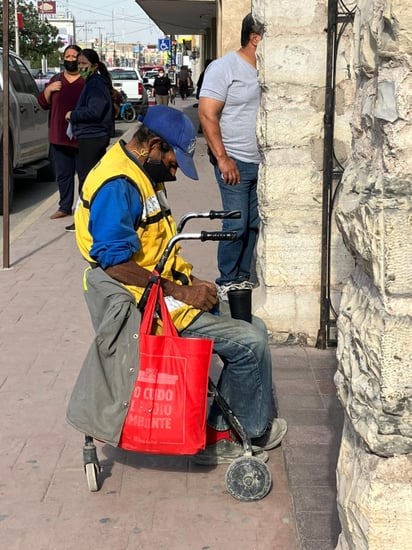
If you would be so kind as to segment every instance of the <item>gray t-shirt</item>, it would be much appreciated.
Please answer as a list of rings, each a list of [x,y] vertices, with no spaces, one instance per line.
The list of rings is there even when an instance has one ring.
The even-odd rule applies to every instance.
[[[260,99],[260,88],[257,78],[257,70],[247,62],[236,52],[232,52],[214,61],[207,67],[200,93],[200,97],[208,97],[225,103],[220,115],[220,127],[224,146],[228,155],[240,161],[252,163],[259,163],[261,159],[257,146],[256,131],[256,122]]]

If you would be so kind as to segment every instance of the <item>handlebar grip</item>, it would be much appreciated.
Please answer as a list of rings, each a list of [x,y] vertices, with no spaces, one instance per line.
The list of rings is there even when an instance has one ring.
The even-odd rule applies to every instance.
[[[216,219],[237,219],[241,218],[241,213],[239,210],[229,211],[219,211],[211,210],[209,213],[209,217],[211,220]]]
[[[227,240],[232,241],[237,239],[237,232],[235,231],[227,231],[229,232],[217,231],[213,232],[201,231],[200,236],[200,240],[203,241],[220,241]]]

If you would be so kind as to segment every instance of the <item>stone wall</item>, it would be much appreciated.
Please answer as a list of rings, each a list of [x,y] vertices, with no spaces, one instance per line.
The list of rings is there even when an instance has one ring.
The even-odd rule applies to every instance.
[[[359,0],[355,23],[355,62],[357,85],[352,128],[352,154],[344,175],[337,211],[337,220],[345,242],[355,260],[355,267],[343,293],[338,324],[338,371],[335,377],[339,397],[345,409],[345,426],[338,466],[338,505],[342,531],[338,545],[340,549],[390,550],[411,547],[412,533],[412,429],[411,420],[412,386],[412,235],[412,4],[401,0]]]
[[[315,343],[319,327],[322,220],[323,132],[326,65],[327,0],[307,0],[301,3],[294,0],[254,0],[252,13],[265,22],[266,32],[258,50],[259,79],[262,86],[262,103],[257,129],[259,142],[263,151],[258,190],[261,219],[261,230],[257,250],[257,269],[260,286],[254,293],[255,312],[266,320],[273,342]],[[346,163],[350,150],[349,118],[352,109],[354,84],[348,67],[352,46],[350,33],[342,38],[338,57],[336,123],[336,149],[340,162]],[[352,269],[352,258],[343,245],[339,232],[335,229],[332,235],[332,293],[336,310],[339,304],[342,287]]]

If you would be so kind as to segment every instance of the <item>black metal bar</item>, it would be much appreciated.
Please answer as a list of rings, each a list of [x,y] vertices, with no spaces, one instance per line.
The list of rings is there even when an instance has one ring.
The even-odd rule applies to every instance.
[[[190,219],[194,219],[207,218],[212,220],[215,219],[232,219],[241,217],[241,213],[239,210],[229,211],[219,211],[211,210],[207,212],[190,212],[185,214],[180,220],[177,226],[177,233],[181,232],[186,224]]]
[[[323,173],[322,204],[322,239],[321,246],[322,250],[321,259],[320,320],[320,325],[317,338],[316,347],[326,349],[327,333],[327,324],[329,316],[329,304],[327,283],[328,275],[329,223],[329,195],[333,172],[333,150],[334,116],[335,99],[334,80],[335,66],[334,62],[335,56],[335,42],[337,18],[337,0],[329,0],[328,7],[327,48],[327,57],[325,95],[324,138]]]
[[[3,268],[10,268],[10,220],[9,187],[10,170],[9,159],[10,150],[9,129],[9,26],[9,2],[3,0],[3,21],[2,25],[3,39],[3,54],[3,104],[2,108],[3,124],[2,148],[3,162],[2,180],[3,192]]]
[[[138,305],[139,309],[142,313],[146,305],[152,286],[157,283],[166,263],[167,260],[174,246],[181,240],[199,240],[203,242],[209,240],[213,241],[226,240],[237,240],[237,231],[231,231],[227,232],[219,231],[210,232],[202,231],[198,233],[179,233],[175,235],[169,240],[161,257],[150,276],[149,281],[142,295]]]
[[[328,345],[336,345],[336,340],[331,339],[331,328],[336,325],[336,319],[337,315],[331,300],[331,238],[333,223],[333,212],[336,192],[340,184],[343,172],[343,168],[337,160],[334,151],[335,90],[336,84],[336,73],[337,53],[340,39],[347,25],[353,22],[356,6],[350,9],[345,5],[344,0],[328,0],[327,54],[324,129],[323,185],[322,192],[322,247],[321,270],[320,309],[320,325],[317,338],[316,347],[323,349]],[[338,24],[340,28],[338,33]]]

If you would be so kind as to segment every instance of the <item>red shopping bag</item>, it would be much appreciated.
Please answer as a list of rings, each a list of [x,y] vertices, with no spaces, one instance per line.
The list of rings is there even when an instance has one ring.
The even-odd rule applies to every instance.
[[[206,417],[208,377],[213,344],[213,340],[185,338],[178,336],[166,306],[159,281],[152,286],[142,320],[140,330],[140,369],[118,446],[127,450],[160,454],[194,454],[205,447]],[[151,335],[151,331],[157,302],[160,306],[163,329],[163,335]]]

